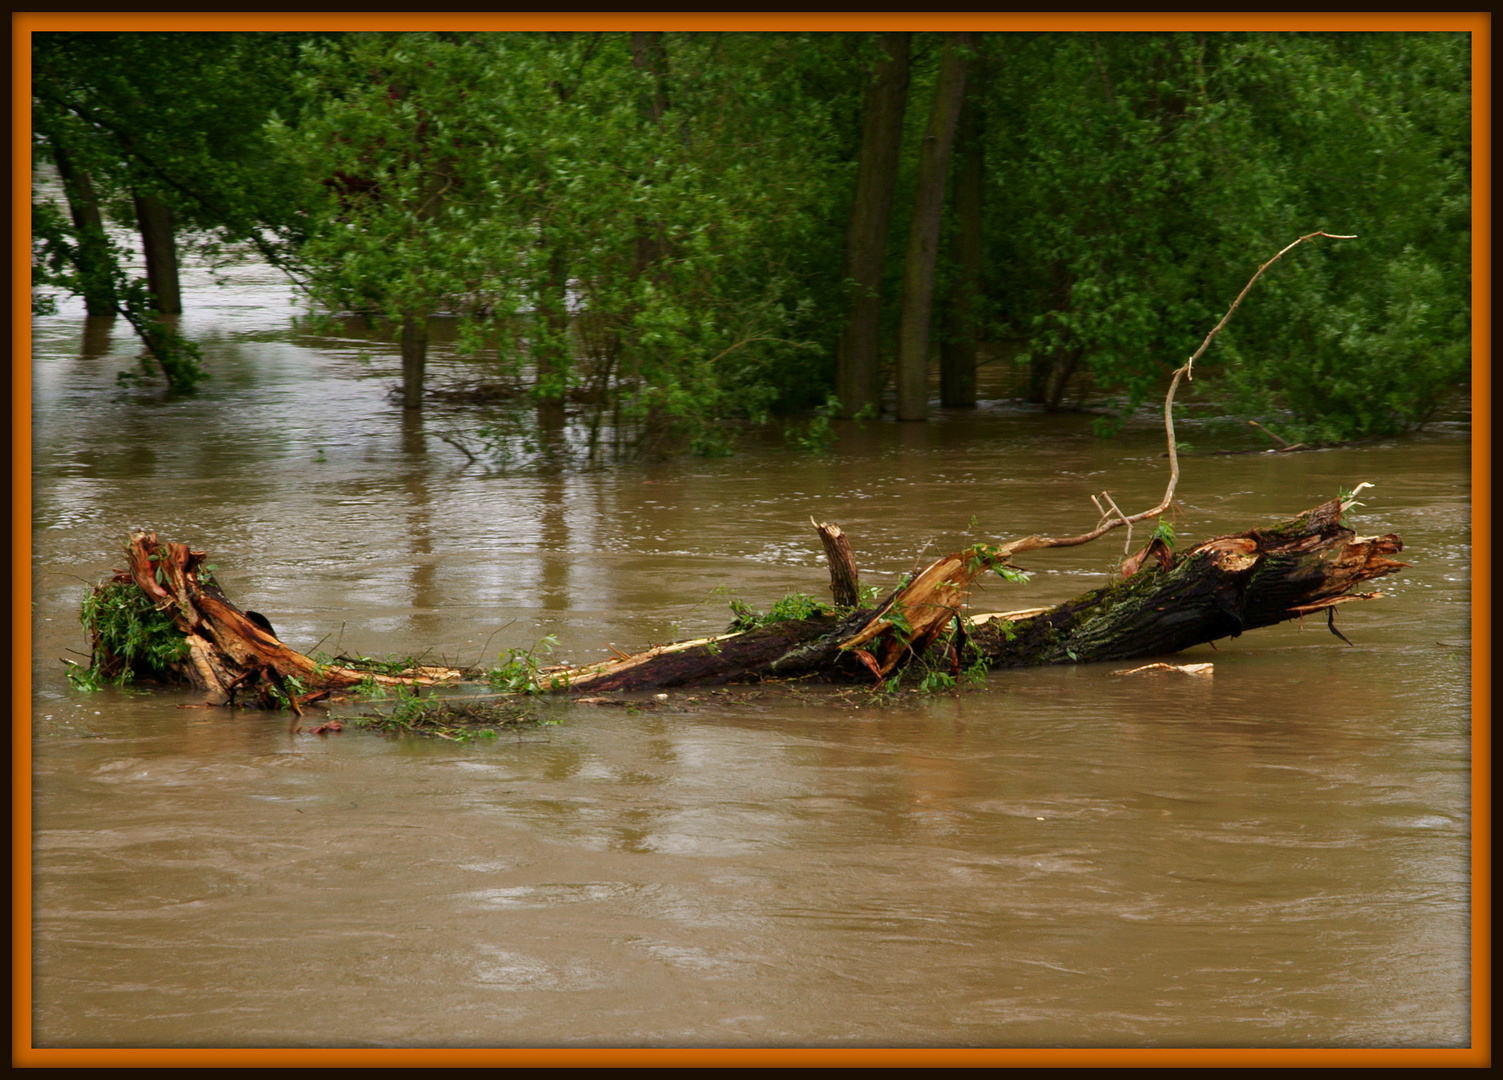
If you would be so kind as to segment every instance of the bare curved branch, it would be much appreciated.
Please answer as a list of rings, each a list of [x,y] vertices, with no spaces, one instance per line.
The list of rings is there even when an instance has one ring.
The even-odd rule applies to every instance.
[[[1204,354],[1214,338],[1225,326],[1253,286],[1268,268],[1299,244],[1320,237],[1340,240],[1354,239],[1356,235],[1340,235],[1318,230],[1296,239],[1260,266],[1232,303],[1227,312],[1209,333],[1186,363],[1174,371],[1164,402],[1164,419],[1170,468],[1170,476],[1163,499],[1154,508],[1132,515],[1118,514],[1102,522],[1094,529],[1078,536],[1059,538],[1032,536],[1000,545],[993,550],[1001,560],[1019,553],[1047,548],[1077,546],[1091,541],[1120,526],[1160,516],[1170,508],[1180,476],[1179,464],[1172,415],[1173,400],[1181,378],[1192,379],[1193,363]]]

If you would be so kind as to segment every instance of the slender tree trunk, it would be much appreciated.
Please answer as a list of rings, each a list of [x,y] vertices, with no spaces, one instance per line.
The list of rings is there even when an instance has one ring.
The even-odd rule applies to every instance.
[[[568,259],[561,242],[544,236],[544,241],[548,246],[548,264],[538,295],[539,334],[534,346],[536,373],[536,400],[540,424],[547,430],[558,430],[564,419],[565,392],[572,356],[569,344],[569,319],[567,303]]]
[[[651,89],[642,94],[639,104],[639,111],[643,122],[653,127],[659,126],[669,106],[667,72],[667,59],[662,32],[631,32],[630,41],[634,67],[652,79]],[[639,218],[634,270],[638,276],[660,258],[663,246],[661,224]]]
[[[630,43],[634,66],[639,70],[652,76],[654,82],[651,92],[644,95],[640,108],[643,115],[654,123],[660,122],[669,105],[668,96],[667,61],[662,32],[631,32]]]
[[[979,134],[984,127],[980,114],[982,107],[982,81],[978,70],[969,81],[958,124],[954,152],[954,209],[955,225],[953,247],[956,275],[946,312],[946,331],[941,348],[940,380],[942,404],[947,407],[975,406],[979,305],[981,293],[984,165]]]
[[[919,175],[905,267],[904,297],[899,336],[897,375],[898,420],[927,420],[929,340],[938,245],[950,153],[964,96],[967,58],[975,36],[970,32],[956,32],[949,35],[941,63],[934,103],[920,155]]]
[[[51,139],[54,158],[62,182],[72,218],[79,237],[77,263],[83,289],[86,312],[89,316],[115,316],[118,311],[118,297],[115,289],[112,257],[109,250],[97,197],[88,173],[76,166],[58,139]]]
[[[134,203],[145,256],[148,288],[153,299],[153,305],[158,312],[165,315],[178,315],[182,309],[173,215],[170,208],[157,197],[135,193]]]
[[[883,34],[884,55],[876,64],[867,90],[855,197],[848,230],[844,278],[850,293],[849,316],[837,349],[837,392],[843,416],[850,417],[868,406],[880,408],[881,374],[879,351],[880,287],[900,155],[903,119],[908,87],[911,32]]]
[[[423,383],[429,334],[427,312],[407,312],[403,317],[400,340],[403,370],[403,407],[407,409],[418,409],[422,407]]]
[[[1053,355],[1047,378],[1043,401],[1046,411],[1052,412],[1060,410],[1071,377],[1074,373],[1083,354],[1083,349],[1076,345]]]

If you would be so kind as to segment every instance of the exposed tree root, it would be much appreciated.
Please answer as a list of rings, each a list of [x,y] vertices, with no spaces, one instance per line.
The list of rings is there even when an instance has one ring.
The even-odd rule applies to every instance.
[[[113,587],[135,585],[151,607],[171,619],[172,629],[182,639],[175,658],[163,661],[164,649],[149,655],[122,656],[122,648],[97,619],[91,627],[94,669],[114,678],[127,668],[137,678],[183,683],[208,691],[213,704],[234,703],[240,695],[263,705],[285,705],[300,713],[300,705],[319,692],[365,684],[389,687],[427,685],[461,679],[459,670],[427,666],[396,675],[377,673],[336,665],[324,665],[290,648],[231,601],[203,569],[206,555],[182,543],[160,543],[154,533],[136,533],[125,546],[129,567],[96,590],[96,596]]]

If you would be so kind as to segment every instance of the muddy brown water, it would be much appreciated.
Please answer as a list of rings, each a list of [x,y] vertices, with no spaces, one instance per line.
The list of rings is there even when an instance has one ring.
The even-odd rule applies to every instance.
[[[1116,664],[993,674],[981,690],[880,704],[805,692],[680,693],[622,708],[559,704],[548,727],[467,744],[289,733],[284,717],[196,708],[191,692],[75,691],[59,660],[86,650],[77,605],[137,526],[208,550],[231,597],[267,615],[294,647],[379,654],[420,650],[467,664],[554,634],[568,660],[724,629],[729,594],[764,608],[791,588],[823,595],[827,583],[809,516],[842,524],[870,581],[888,585],[918,558],[978,539],[1082,531],[1096,520],[1088,496],[1106,487],[1122,507],[1152,506],[1163,492],[1162,435],[1145,423],[1108,442],[1091,437],[1088,417],[1043,418],[1002,400],[922,425],[871,424],[817,458],[755,443],[739,456],[593,471],[485,473],[436,436],[475,425],[473,410],[438,406],[406,418],[388,394],[400,367],[388,343],[292,331],[287,288],[253,264],[219,287],[194,270],[183,328],[203,342],[212,379],[192,398],[115,384],[136,350],[124,329],[88,326],[74,305],[36,321],[33,368],[33,1039],[37,1046],[878,1046],[1462,1046],[1470,1041],[1470,441],[1465,421],[1358,449],[1186,459],[1177,531],[1187,541],[1284,518],[1367,480],[1358,530],[1401,533],[1414,568],[1380,585],[1386,597],[1337,612],[1348,647],[1316,621],[1267,629],[1180,656],[1215,665],[1213,677],[1113,677]],[[1028,586],[990,585],[972,604],[987,611],[1055,602],[1098,584],[1122,553],[1110,537],[1084,549],[1030,555]],[[458,381],[477,369],[440,349],[432,379]]]

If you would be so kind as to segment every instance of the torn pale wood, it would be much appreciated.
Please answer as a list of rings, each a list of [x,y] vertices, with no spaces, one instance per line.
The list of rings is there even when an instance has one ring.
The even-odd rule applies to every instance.
[[[1113,676],[1125,676],[1149,673],[1175,673],[1201,677],[1213,675],[1214,667],[1213,663],[1202,663],[1177,665],[1160,662],[1156,662],[1135,668],[1116,670],[1109,674]]]

